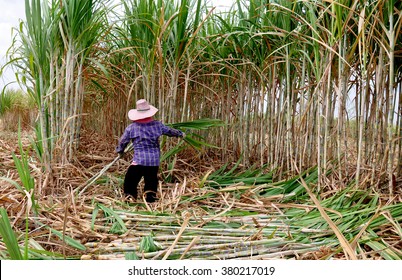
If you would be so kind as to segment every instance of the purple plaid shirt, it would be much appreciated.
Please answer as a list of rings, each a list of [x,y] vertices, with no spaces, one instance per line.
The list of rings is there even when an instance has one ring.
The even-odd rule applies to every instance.
[[[116,149],[117,153],[123,152],[128,143],[133,140],[134,153],[133,160],[136,164],[146,166],[159,166],[160,162],[160,152],[159,137],[163,135],[179,137],[183,136],[183,132],[169,127],[163,124],[159,121],[154,120],[147,123],[140,123],[134,122],[126,128],[122,136]]]

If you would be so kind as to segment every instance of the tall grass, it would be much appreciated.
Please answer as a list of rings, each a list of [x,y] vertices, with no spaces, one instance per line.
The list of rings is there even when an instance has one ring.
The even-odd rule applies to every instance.
[[[22,142],[21,127],[19,122],[18,137],[19,155],[18,155],[12,151],[12,156],[14,164],[19,176],[19,181],[22,183],[19,183],[7,177],[0,177],[0,181],[5,181],[13,185],[22,193],[27,200],[27,217],[32,207],[34,214],[37,214],[38,207],[36,202],[35,185],[35,180],[31,172],[30,160],[31,160],[30,156],[24,148]]]
[[[296,161],[299,171],[318,165],[320,187],[333,159],[340,163],[336,172],[340,178],[355,177],[357,184],[376,186],[385,181],[389,182],[389,194],[395,191],[394,177],[400,178],[401,141],[401,57],[399,51],[401,44],[401,1],[372,0],[302,1],[235,1],[231,10],[215,11],[204,1],[163,1],[125,0],[121,2],[121,10],[111,7],[110,13],[97,1],[52,1],[49,5],[32,0],[27,2],[27,19],[19,33],[23,48],[19,49],[20,59],[15,61],[24,71],[31,93],[37,97],[39,110],[44,153],[50,158],[56,144],[60,144],[63,152],[59,161],[66,162],[71,161],[78,145],[83,113],[89,113],[87,126],[117,138],[127,123],[125,115],[137,99],[146,98],[160,109],[158,117],[169,123],[205,118],[221,119],[229,125],[221,128],[219,133],[208,133],[208,141],[224,148],[221,153],[223,161],[236,161],[242,155],[242,166],[258,165],[276,170],[275,176],[282,178],[295,171],[292,160]],[[355,131],[351,133],[351,122],[356,124]]]
[[[10,54],[14,61],[20,77],[19,81],[27,88],[28,93],[34,97],[39,110],[40,139],[43,147],[43,159],[47,172],[51,172],[51,166],[52,162],[65,164],[72,161],[75,151],[78,146],[82,114],[84,89],[85,85],[84,78],[88,55],[101,34],[100,30],[103,26],[105,11],[101,1],[54,1],[46,2],[34,0],[26,0],[25,4],[26,10],[26,19],[17,30],[17,39]],[[55,152],[57,146],[61,153]]]
[[[2,129],[10,131],[18,131],[18,119],[23,127],[24,128],[29,128],[33,125],[34,121],[34,117],[36,113],[36,108],[35,103],[31,96],[27,94],[20,90],[4,87],[0,95],[0,118],[2,121]]]

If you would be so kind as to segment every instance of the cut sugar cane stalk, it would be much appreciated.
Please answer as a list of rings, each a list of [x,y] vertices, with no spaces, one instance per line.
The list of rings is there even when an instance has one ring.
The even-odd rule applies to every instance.
[[[94,183],[95,183],[98,178],[99,178],[111,167],[122,157],[122,154],[119,154],[112,162],[107,165],[101,170],[86,182],[75,189],[75,192],[78,192],[83,186],[83,189],[79,192],[79,196],[83,194],[88,187],[89,187]],[[132,143],[130,143],[127,147],[124,153],[131,151],[133,147]]]
[[[185,215],[185,219],[177,236],[173,243],[168,250],[164,256],[162,260],[166,260],[169,256],[176,245],[181,236],[182,235],[190,220],[191,216],[189,213],[186,213]]]

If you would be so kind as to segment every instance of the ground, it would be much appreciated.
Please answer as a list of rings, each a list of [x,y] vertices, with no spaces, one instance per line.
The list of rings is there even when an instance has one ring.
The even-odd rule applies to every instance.
[[[76,162],[67,166],[54,168],[52,179],[43,174],[33,152],[30,148],[29,132],[23,132],[23,146],[31,155],[29,162],[30,172],[35,181],[34,201],[38,207],[36,212],[27,194],[16,187],[10,180],[20,181],[11,152],[19,153],[17,133],[1,132],[0,149],[3,159],[0,165],[0,176],[8,178],[8,182],[2,179],[0,194],[1,205],[6,208],[14,230],[23,245],[25,233],[30,237],[31,258],[49,258],[46,254],[34,252],[33,249],[52,252],[52,258],[92,259],[129,259],[133,258],[154,259],[341,259],[351,258],[368,259],[401,259],[402,234],[398,226],[402,221],[402,207],[399,200],[384,206],[382,196],[366,190],[355,190],[349,189],[320,193],[314,191],[317,174],[315,169],[287,180],[271,181],[269,174],[258,173],[257,177],[263,180],[250,184],[244,173],[236,173],[237,178],[243,176],[245,180],[222,185],[216,184],[222,178],[230,182],[231,177],[226,173],[217,174],[204,162],[202,168],[195,163],[179,160],[174,172],[162,171],[159,192],[159,202],[150,205],[140,199],[135,202],[124,200],[121,188],[122,178],[129,163],[129,158],[120,160],[82,193],[88,180],[114,159],[114,151],[107,145],[94,145],[97,141],[96,136],[92,135],[83,141],[85,148],[81,149]],[[302,182],[303,180],[319,199],[319,204],[314,204]],[[4,246],[0,243],[0,252],[5,258]],[[324,209],[328,217],[321,215],[320,208]],[[335,228],[328,226],[332,220],[335,224]],[[345,253],[349,248],[353,251],[352,255]],[[174,178],[168,183],[167,174]],[[347,244],[342,242],[339,236],[343,237]]]

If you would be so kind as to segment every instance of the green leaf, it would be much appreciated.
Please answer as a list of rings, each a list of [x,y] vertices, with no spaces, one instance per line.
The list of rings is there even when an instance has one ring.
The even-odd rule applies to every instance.
[[[69,245],[79,250],[85,251],[86,249],[86,247],[79,242],[72,238],[72,237],[65,235],[64,236],[64,241]],[[53,234],[54,234],[62,240],[63,240],[63,233],[54,229],[51,228],[47,226],[47,228],[49,228]]]
[[[0,177],[0,180],[3,180],[13,185],[20,191],[23,193],[24,193],[24,188],[19,184],[15,181],[9,178],[5,177]]]
[[[120,234],[127,232],[127,229],[124,222],[118,214],[110,208],[107,207],[99,203],[97,205],[104,213],[106,217],[112,217],[115,222],[112,227],[113,230],[117,233],[122,233]]]
[[[126,252],[125,255],[125,260],[139,260],[139,257],[137,255],[134,251],[130,252]]]
[[[13,231],[6,211],[4,208],[0,208],[0,235],[1,235],[6,246],[8,252],[12,260],[22,260],[24,259],[21,253],[14,231]]]
[[[94,230],[94,226],[97,215],[99,211],[99,208],[96,204],[94,210],[95,211],[93,211],[91,219],[91,229]]]
[[[214,127],[220,127],[225,125],[224,122],[218,119],[214,119],[204,118],[205,119],[201,119],[185,122],[170,124],[166,124],[176,129],[185,130],[187,129],[192,130],[205,130]]]
[[[363,241],[366,240],[365,244],[370,247],[379,254],[386,260],[401,260],[401,257],[399,256],[393,251],[388,247],[384,245],[384,244],[377,241],[372,240],[368,240],[367,236],[366,238],[363,239]]]
[[[151,252],[155,252],[162,249],[160,245],[156,243],[155,242],[153,238],[153,233],[149,234],[151,235],[145,236],[143,237],[140,242],[139,249],[141,252],[146,253]]]

